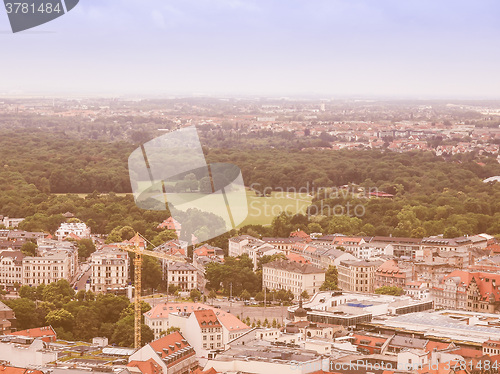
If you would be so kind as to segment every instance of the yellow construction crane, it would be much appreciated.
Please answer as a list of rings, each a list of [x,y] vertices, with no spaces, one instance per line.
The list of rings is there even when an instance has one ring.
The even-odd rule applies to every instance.
[[[186,262],[186,260],[177,256],[175,256],[159,252],[156,252],[140,248],[139,243],[136,242],[135,245],[118,245],[118,248],[135,254],[134,261],[134,282],[135,286],[134,299],[134,348],[141,348],[141,328],[142,318],[141,301],[142,279],[142,256],[151,256],[159,259],[163,259],[175,262]],[[145,240],[146,240],[142,235],[138,234],[140,236]]]

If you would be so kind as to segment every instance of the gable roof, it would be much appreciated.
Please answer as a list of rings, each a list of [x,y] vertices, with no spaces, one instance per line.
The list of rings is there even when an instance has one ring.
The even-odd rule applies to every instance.
[[[47,326],[43,327],[35,328],[30,329],[13,332],[8,335],[21,336],[35,338],[40,338],[51,337],[56,338],[56,333],[51,326]]]
[[[222,326],[213,310],[198,310],[193,312],[194,315],[198,323],[201,328],[210,327],[222,328]]]
[[[127,364],[127,367],[136,367],[140,370],[142,374],[162,374],[162,370],[159,364],[156,362],[151,358],[149,360],[145,361],[135,361],[137,360],[132,361]]]
[[[182,335],[180,332],[176,331],[177,332],[172,333],[154,341],[149,344],[162,360],[166,361],[167,366],[171,366],[188,357],[195,355],[194,349]]]

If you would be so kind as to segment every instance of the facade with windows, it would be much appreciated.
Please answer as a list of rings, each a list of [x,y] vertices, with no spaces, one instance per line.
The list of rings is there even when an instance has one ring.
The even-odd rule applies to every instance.
[[[112,246],[108,246],[91,254],[91,290],[96,293],[104,293],[110,290],[126,287],[129,279],[129,257],[128,253]]]

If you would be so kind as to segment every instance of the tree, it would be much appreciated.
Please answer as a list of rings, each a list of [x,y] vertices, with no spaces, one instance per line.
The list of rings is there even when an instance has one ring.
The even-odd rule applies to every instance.
[[[36,310],[36,306],[34,301],[26,299],[20,298],[22,299],[6,300],[5,303],[11,308],[12,308],[15,314],[17,327],[19,330],[23,330],[43,325],[44,322],[40,320],[39,316]]]
[[[26,256],[35,256],[36,254],[37,246],[35,243],[28,241],[21,246],[21,252]]]
[[[179,287],[174,284],[169,284],[168,288],[168,292],[170,295],[174,295],[179,291]]]
[[[66,331],[71,331],[73,327],[74,321],[74,317],[71,313],[64,309],[59,309],[51,311],[47,314],[46,319],[46,323],[51,326],[55,328],[61,327]]]
[[[246,300],[250,299],[251,296],[249,292],[246,289],[241,292],[240,297],[241,299]]]
[[[460,236],[460,234],[459,230],[455,227],[449,227],[445,229],[443,235],[444,238],[455,238]]]
[[[168,335],[172,333],[180,331],[180,328],[175,326],[173,326],[169,327],[166,331],[166,335]]]
[[[90,239],[81,239],[81,240],[77,242],[78,252],[78,254],[80,258],[85,259],[89,257],[94,252],[95,252],[96,248],[92,240]]]
[[[261,270],[263,265],[277,260],[286,260],[287,258],[285,254],[283,253],[275,253],[277,254],[269,255],[265,255],[259,258],[257,262],[257,269],[260,270]]]
[[[255,300],[259,302],[263,302],[264,300],[264,293],[262,292],[258,292],[255,296]]]
[[[111,342],[118,345],[118,346],[131,347],[134,345],[134,316],[132,315],[119,320],[116,324],[112,335]],[[154,339],[154,334],[152,330],[147,326],[145,324],[141,324],[141,345],[145,345]]]
[[[49,284],[45,286],[42,292],[43,300],[52,302],[59,307],[68,302],[75,296],[75,292],[67,280],[61,278],[61,280]]]
[[[159,289],[163,284],[163,277],[160,263],[158,259],[147,256],[143,256],[142,267],[142,285],[143,289]]]
[[[20,287],[18,292],[19,292],[20,299],[21,298],[27,299],[35,301],[36,299],[36,289],[27,285],[24,285]]]
[[[375,293],[379,294],[388,295],[400,296],[400,295],[404,294],[404,290],[401,288],[394,286],[385,286],[375,289]]]
[[[331,290],[335,290],[338,289],[338,272],[336,267],[331,265],[330,265],[325,275],[325,280],[323,284],[320,288],[321,291]]]
[[[192,289],[190,292],[190,298],[194,301],[200,300],[202,295],[200,291],[196,289]]]
[[[304,290],[301,294],[301,298],[306,300],[309,299],[309,295],[307,291],[308,290]]]

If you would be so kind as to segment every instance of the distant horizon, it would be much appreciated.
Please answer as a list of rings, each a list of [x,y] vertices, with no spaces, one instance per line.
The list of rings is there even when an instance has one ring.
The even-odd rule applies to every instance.
[[[425,101],[448,102],[478,102],[483,101],[500,102],[500,96],[496,97],[474,97],[458,96],[454,97],[450,96],[423,96],[369,95],[338,95],[334,94],[330,95],[312,94],[242,94],[233,94],[215,93],[211,94],[197,93],[145,93],[141,94],[133,93],[110,93],[46,92],[25,92],[8,93],[0,92],[0,99],[59,99],[64,100],[87,99],[102,99],[135,100],[150,100],[161,99],[165,100],[184,99],[199,99],[204,98],[218,100],[278,100],[301,101],[323,101],[327,102],[336,101],[382,102],[414,101],[416,102]]]

